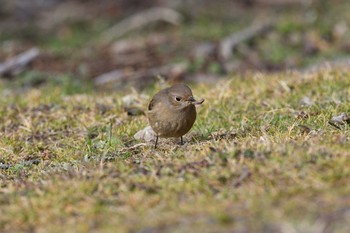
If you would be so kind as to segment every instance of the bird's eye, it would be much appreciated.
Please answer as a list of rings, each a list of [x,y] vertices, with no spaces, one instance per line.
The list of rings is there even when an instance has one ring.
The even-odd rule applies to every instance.
[[[181,101],[181,97],[175,97],[176,101]]]

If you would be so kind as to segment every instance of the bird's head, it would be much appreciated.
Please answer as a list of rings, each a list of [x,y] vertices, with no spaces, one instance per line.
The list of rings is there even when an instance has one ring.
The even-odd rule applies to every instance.
[[[185,108],[191,105],[201,104],[204,102],[204,98],[198,101],[194,98],[191,90],[187,85],[183,84],[176,84],[168,89],[168,95],[169,101],[172,106],[177,109],[180,109]]]

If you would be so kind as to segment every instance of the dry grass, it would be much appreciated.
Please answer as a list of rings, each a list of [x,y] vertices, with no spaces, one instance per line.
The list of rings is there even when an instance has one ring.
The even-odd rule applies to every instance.
[[[350,78],[348,69],[332,69],[310,74],[286,73],[272,75],[252,74],[245,77],[232,77],[213,86],[200,85],[192,86],[196,96],[206,98],[206,102],[200,107],[198,119],[192,131],[185,138],[188,142],[182,147],[172,140],[162,139],[158,150],[133,139],[133,134],[148,123],[145,116],[129,117],[123,110],[122,98],[126,93],[101,94],[95,93],[66,95],[61,85],[45,85],[40,88],[17,92],[9,92],[6,83],[0,83],[0,182],[0,232],[9,232],[206,232],[349,232],[350,209],[350,170],[349,127],[345,124],[340,130],[328,124],[330,117],[349,111]],[[148,100],[136,96],[145,107]],[[149,90],[148,95],[157,90]]]

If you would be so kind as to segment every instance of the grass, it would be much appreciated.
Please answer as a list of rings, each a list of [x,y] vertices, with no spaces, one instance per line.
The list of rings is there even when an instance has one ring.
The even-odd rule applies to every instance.
[[[327,123],[332,117],[349,112],[350,69],[334,67],[307,74],[292,72],[269,74],[256,72],[242,76],[231,75],[213,85],[191,84],[195,96],[207,99],[198,109],[198,118],[193,128],[185,137],[186,145],[180,146],[177,139],[160,139],[159,149],[154,150],[152,145],[134,139],[133,135],[147,125],[146,115],[128,116],[124,109],[123,98],[136,99],[135,106],[146,109],[149,98],[159,89],[160,83],[138,94],[130,90],[108,93],[95,91],[89,81],[81,80],[72,74],[53,75],[48,72],[28,71],[17,76],[11,82],[0,78],[0,232],[137,232],[141,233],[178,232],[350,232],[350,166],[349,125],[343,125],[338,129]],[[291,62],[298,67],[315,61],[346,54],[346,40],[349,36],[349,30],[338,39],[334,27],[349,22],[348,3],[326,5],[327,0],[324,5],[303,9],[286,9],[273,15],[277,17],[275,31],[253,41],[251,47],[269,65],[283,68]],[[102,18],[100,23],[74,22],[65,26],[63,36],[42,35],[31,27],[0,36],[1,41],[16,39],[28,40],[45,50],[74,60],[79,58],[78,51],[106,29],[107,23]],[[181,48],[205,41],[217,41],[234,32],[247,27],[255,15],[218,16],[217,11],[210,8],[211,16],[205,15],[186,20],[182,27],[170,28],[164,33],[172,33],[184,43]],[[308,35],[321,45],[315,53],[307,54],[303,46]],[[195,60],[191,71],[195,73],[204,62]],[[215,63],[208,68],[211,73],[218,73],[219,69]],[[175,56],[174,60],[187,60],[187,54],[184,58]],[[323,49],[324,42],[331,47]],[[244,46],[236,52],[244,52]]]
[[[37,88],[11,89],[5,81],[0,82],[0,182],[0,232],[7,232],[164,232],[319,232],[349,232],[350,186],[349,125],[339,130],[329,125],[328,120],[333,116],[349,111],[349,69],[324,69],[318,73],[304,74],[290,72],[270,75],[257,73],[241,77],[235,76],[219,82],[214,86],[192,85],[195,95],[207,99],[199,109],[197,122],[185,139],[187,143],[183,146],[178,145],[176,140],[161,139],[159,149],[154,150],[151,144],[144,144],[133,139],[133,134],[148,124],[145,115],[130,117],[124,112],[122,98],[129,93],[102,93],[84,90],[84,84],[68,91],[65,82],[48,83]],[[309,106],[302,103],[304,96],[312,100]],[[146,108],[147,100],[140,97],[142,105]],[[152,94],[157,90],[148,90],[144,93]]]

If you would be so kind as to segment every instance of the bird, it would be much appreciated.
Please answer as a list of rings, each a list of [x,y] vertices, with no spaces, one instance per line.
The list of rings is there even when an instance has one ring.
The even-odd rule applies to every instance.
[[[167,138],[172,137],[181,137],[181,144],[183,144],[183,137],[192,127],[196,119],[197,114],[195,105],[199,105],[203,103],[205,99],[196,100],[193,96],[192,91],[187,85],[180,83],[161,90],[155,94],[148,104],[147,115],[148,120],[151,127],[156,134],[156,138],[154,147],[156,150],[159,137]]]

